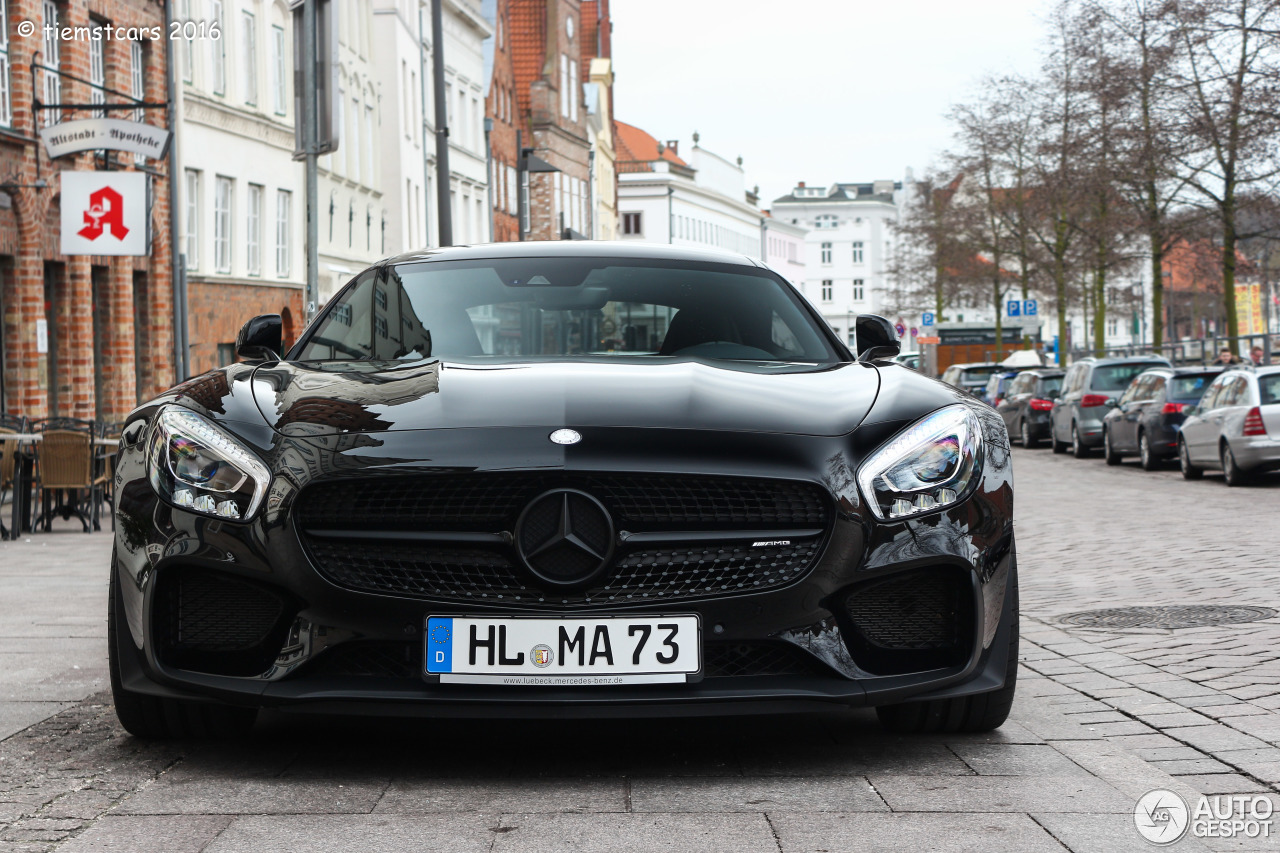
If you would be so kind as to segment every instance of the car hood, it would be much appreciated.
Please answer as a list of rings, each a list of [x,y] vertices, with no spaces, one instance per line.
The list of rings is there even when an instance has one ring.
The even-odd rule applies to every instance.
[[[507,363],[425,362],[278,363],[256,369],[252,379],[254,401],[265,419],[277,432],[298,436],[431,429],[498,427],[640,427],[840,435],[856,429],[875,401],[880,383],[878,370],[862,363],[816,365],[686,360],[610,361],[560,361]]]

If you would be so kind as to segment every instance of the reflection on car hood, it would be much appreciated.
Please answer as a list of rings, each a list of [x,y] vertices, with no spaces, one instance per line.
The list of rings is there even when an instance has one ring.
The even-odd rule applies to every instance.
[[[501,426],[572,427],[645,427],[714,430],[741,430],[835,436],[855,429],[874,403],[880,382],[877,370],[859,362],[827,365],[632,359],[628,360],[519,362],[515,363],[420,362],[278,363],[257,369],[252,380],[255,401],[267,422],[279,432],[298,435]]]

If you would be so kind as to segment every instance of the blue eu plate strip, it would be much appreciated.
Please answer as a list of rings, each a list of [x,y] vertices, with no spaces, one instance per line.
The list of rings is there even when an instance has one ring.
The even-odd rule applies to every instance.
[[[446,617],[432,617],[428,619],[426,648],[427,656],[427,671],[431,673],[452,673],[452,649],[453,619]]]

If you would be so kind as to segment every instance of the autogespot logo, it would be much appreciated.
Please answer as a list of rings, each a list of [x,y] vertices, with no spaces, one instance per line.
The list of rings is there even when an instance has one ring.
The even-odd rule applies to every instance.
[[[1199,797],[1193,810],[1180,795],[1165,789],[1155,789],[1144,794],[1135,805],[1134,814],[1135,826],[1146,840],[1160,846],[1173,844],[1189,834],[1196,838],[1228,839],[1243,836],[1250,838],[1270,838],[1274,807],[1269,797],[1260,795],[1219,795]]]
[[[1135,824],[1139,832],[1146,840],[1158,845],[1167,845],[1179,841],[1185,834],[1189,825],[1189,810],[1185,801],[1176,793],[1162,789],[1155,789],[1144,794],[1137,802],[1134,812]]]

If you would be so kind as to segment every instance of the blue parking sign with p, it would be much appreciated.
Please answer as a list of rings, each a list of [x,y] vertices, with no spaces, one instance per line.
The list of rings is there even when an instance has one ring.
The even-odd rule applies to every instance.
[[[448,673],[452,671],[452,645],[453,619],[446,617],[430,617],[427,624],[427,671],[433,673]]]
[[[922,313],[921,325],[928,327],[934,325],[934,313],[929,312]]]
[[[1014,317],[1021,315],[1022,302],[1015,300],[1011,300],[1007,302],[1007,316]]]
[[[1023,312],[1025,316],[1036,316],[1038,312],[1037,300],[1026,300],[1023,304]]]

